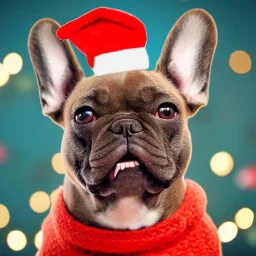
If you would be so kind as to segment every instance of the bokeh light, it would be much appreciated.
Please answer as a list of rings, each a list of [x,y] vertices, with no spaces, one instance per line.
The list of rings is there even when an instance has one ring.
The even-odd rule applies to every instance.
[[[239,187],[243,189],[256,189],[256,165],[249,165],[239,171],[236,176],[236,182]]]
[[[51,161],[53,169],[59,174],[64,174],[64,170],[62,166],[61,159],[61,155],[60,153],[56,153],[52,158],[52,161]]]
[[[33,90],[37,90],[38,87],[35,81],[33,76],[26,74],[23,73],[18,76],[14,77],[13,78],[13,82],[19,90],[26,93],[28,92],[32,92]]]
[[[256,247],[256,227],[252,227],[254,228],[250,228],[247,232],[246,230],[246,234],[245,237],[247,241],[251,246]]]
[[[249,54],[244,51],[239,50],[232,53],[229,60],[229,64],[232,70],[237,73],[240,74],[244,74],[250,71],[252,66],[252,62]]]
[[[43,235],[42,231],[41,230],[37,232],[34,239],[34,243],[36,248],[39,249],[40,249],[42,243]]]
[[[242,208],[236,213],[235,218],[235,222],[240,229],[246,229],[250,228],[253,223],[254,219],[254,214],[252,210],[248,208]]]
[[[0,144],[0,164],[4,162],[6,158],[7,153],[5,148],[4,145]]]
[[[50,206],[50,199],[49,195],[45,192],[41,191],[37,191],[39,192],[36,192],[30,197],[29,204],[31,208],[31,209],[37,213],[42,213],[48,210]]]
[[[0,63],[0,87],[4,86],[8,81],[9,79],[9,74],[8,72],[2,63]]]
[[[237,236],[238,232],[238,228],[234,222],[224,222],[218,229],[218,233],[220,241],[224,243],[227,243],[231,241]]]
[[[7,226],[9,222],[10,218],[10,214],[8,209],[5,205],[1,204],[0,205],[0,228],[3,228]]]
[[[21,70],[23,63],[22,59],[20,55],[16,53],[10,53],[4,58],[3,63],[3,64],[5,68],[9,74],[17,74]]]
[[[25,248],[25,247],[27,243],[27,239],[25,235],[22,231],[16,230],[14,230],[10,232],[7,237],[7,243],[10,248],[15,251],[19,251]]]
[[[232,157],[229,153],[225,152],[218,152],[211,158],[210,165],[211,170],[217,175],[220,176],[225,176],[229,174],[232,170],[234,166],[234,162]]]

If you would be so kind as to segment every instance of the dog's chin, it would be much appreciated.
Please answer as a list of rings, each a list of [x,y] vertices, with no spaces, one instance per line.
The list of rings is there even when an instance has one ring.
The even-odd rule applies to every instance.
[[[151,174],[141,162],[138,166],[131,167],[127,167],[124,169],[119,171],[117,175],[114,174],[115,170],[114,167],[108,175],[104,178],[100,184],[96,185],[88,185],[87,183],[87,188],[90,192],[96,196],[103,197],[107,197],[113,195],[117,197],[129,197],[131,196],[144,197],[148,195],[155,195],[160,193],[170,185],[166,183],[160,181]]]

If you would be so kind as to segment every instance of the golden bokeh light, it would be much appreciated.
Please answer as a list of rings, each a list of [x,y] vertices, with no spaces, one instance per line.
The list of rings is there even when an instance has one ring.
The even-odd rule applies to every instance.
[[[0,87],[4,86],[8,81],[9,79],[9,74],[8,72],[2,63],[0,63]]]
[[[23,63],[22,59],[20,55],[16,53],[10,53],[4,58],[3,63],[3,64],[5,68],[9,74],[17,74],[21,70]]]
[[[244,51],[239,50],[232,53],[229,60],[229,64],[232,70],[237,73],[240,74],[244,74],[250,71],[252,66],[252,62],[249,54]]]
[[[247,229],[251,227],[253,223],[254,219],[254,214],[252,210],[248,208],[242,208],[236,213],[235,218],[235,222],[240,229]]]
[[[220,176],[225,176],[229,174],[232,170],[234,166],[234,162],[232,157],[229,153],[225,152],[218,152],[211,158],[210,165],[211,170],[217,175]]]
[[[246,232],[246,236],[245,236],[247,241],[251,246],[256,247],[256,228],[254,227],[255,228],[251,228]]]
[[[224,243],[227,243],[233,240],[237,236],[238,232],[238,228],[234,222],[224,222],[218,229],[218,233],[220,241]]]
[[[53,169],[59,174],[64,174],[64,172],[61,161],[61,155],[60,153],[56,153],[52,158],[52,161],[51,161]]]
[[[16,230],[14,230],[10,232],[9,233],[7,236],[7,243],[10,248],[15,251],[19,251],[25,248],[25,247],[27,243],[27,239],[25,235],[22,231]]]
[[[40,191],[33,193],[29,200],[29,204],[32,210],[36,212],[37,213],[42,213],[48,210],[50,206],[50,199],[49,195],[46,192]]]
[[[29,92],[35,89],[36,88],[35,83],[32,76],[30,75],[25,74],[21,74],[18,76],[13,78],[13,82],[17,87],[17,88],[23,92]]]
[[[41,230],[37,232],[34,239],[34,243],[36,248],[39,249],[40,249],[42,243],[43,235],[42,231]]]
[[[3,228],[7,226],[9,222],[10,219],[10,215],[8,210],[6,206],[1,204],[0,205],[0,228]]]
[[[51,194],[50,195],[51,203],[53,204],[55,201],[59,192],[63,187],[64,186],[59,186],[57,189],[53,190]]]

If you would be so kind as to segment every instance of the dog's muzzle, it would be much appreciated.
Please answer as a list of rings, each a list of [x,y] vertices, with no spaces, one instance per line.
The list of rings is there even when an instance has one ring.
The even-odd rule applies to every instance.
[[[163,169],[168,167],[168,161],[163,146],[155,145],[157,140],[150,140],[152,139],[148,133],[143,129],[143,125],[139,120],[128,118],[114,120],[109,127],[109,132],[103,133],[102,137],[98,138],[99,142],[104,144],[104,146],[96,144],[91,153],[92,157],[90,162],[91,170],[81,173],[90,192],[97,195],[107,196],[113,193],[132,194],[143,193],[143,190],[153,194],[158,193],[170,185],[170,177],[165,175],[167,172]],[[103,141],[109,141],[109,143],[103,143]]]

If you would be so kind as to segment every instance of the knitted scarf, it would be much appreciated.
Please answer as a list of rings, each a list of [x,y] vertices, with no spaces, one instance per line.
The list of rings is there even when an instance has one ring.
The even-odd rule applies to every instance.
[[[160,222],[154,226],[139,230],[131,231],[118,231],[98,229],[93,227],[84,225],[73,218],[66,209],[63,197],[63,191],[60,192],[47,218],[44,220],[42,228],[43,232],[43,242],[41,248],[38,253],[39,256],[70,256],[93,255],[140,255],[151,256],[155,255],[184,256],[221,256],[221,246],[218,237],[216,228],[211,219],[206,212],[206,205],[207,201],[205,193],[201,187],[195,182],[190,180],[186,180],[187,187],[185,197],[179,209],[169,218]]]

